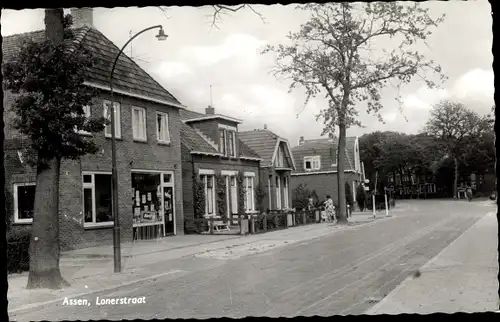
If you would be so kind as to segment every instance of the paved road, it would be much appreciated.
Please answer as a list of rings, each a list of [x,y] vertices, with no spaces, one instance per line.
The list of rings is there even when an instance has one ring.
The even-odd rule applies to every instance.
[[[233,260],[189,258],[159,264],[158,271],[172,271],[172,274],[149,281],[123,287],[84,297],[91,302],[91,306],[65,306],[61,303],[18,313],[10,318],[19,321],[77,319],[83,320],[104,318],[112,320],[140,318],[190,318],[262,316],[300,316],[348,314],[362,314],[391,291],[407,277],[437,254],[492,208],[475,203],[444,201],[420,201],[412,211],[392,219],[335,233],[328,236]],[[96,298],[144,297],[146,304],[103,306],[95,306]]]

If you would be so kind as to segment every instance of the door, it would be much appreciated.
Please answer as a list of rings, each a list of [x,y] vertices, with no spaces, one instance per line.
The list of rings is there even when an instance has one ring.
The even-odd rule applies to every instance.
[[[162,188],[161,186],[162,194],[162,204],[164,217],[165,229],[165,235],[176,235],[175,206],[175,201],[174,178],[173,173],[162,173]]]
[[[231,202],[231,213],[232,222],[233,224],[237,224],[238,205],[237,188],[237,183],[236,176],[230,176],[230,180]]]

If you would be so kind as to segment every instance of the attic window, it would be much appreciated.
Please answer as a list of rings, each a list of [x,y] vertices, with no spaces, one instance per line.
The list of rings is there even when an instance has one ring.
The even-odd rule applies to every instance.
[[[321,160],[320,156],[305,156],[304,159],[304,168],[306,171],[319,170],[321,167]]]

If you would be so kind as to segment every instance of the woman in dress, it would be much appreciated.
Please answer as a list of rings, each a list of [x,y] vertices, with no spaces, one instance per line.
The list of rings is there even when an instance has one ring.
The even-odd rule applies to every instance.
[[[333,201],[330,196],[331,195],[327,195],[327,199],[324,204],[327,217],[329,221],[334,221],[335,217],[334,211],[335,213],[335,208],[333,202]]]

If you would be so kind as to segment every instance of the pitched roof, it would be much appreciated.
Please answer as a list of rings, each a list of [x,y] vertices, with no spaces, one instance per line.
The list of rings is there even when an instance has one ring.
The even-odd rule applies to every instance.
[[[192,151],[206,153],[223,155],[218,151],[209,143],[192,127],[182,122],[181,131],[181,142],[186,145],[186,147]],[[240,157],[261,158],[261,156],[254,151],[248,146],[240,139],[240,133],[238,133],[238,140],[240,155]],[[183,108],[179,109],[180,118],[184,121],[189,119],[198,118],[205,115],[205,114]]]
[[[181,139],[181,143],[185,145],[190,151],[195,152],[200,152],[210,154],[221,154],[215,148],[197,133],[195,129],[181,121],[181,128],[180,133]]]
[[[262,164],[263,167],[272,166],[272,160],[277,141],[280,137],[272,132],[268,130],[255,130],[251,131],[238,132],[238,135],[241,140],[252,149],[258,153],[263,159]]]
[[[297,165],[297,172],[304,172],[303,156],[321,155],[321,169],[317,171],[323,171],[327,170],[331,171],[336,170],[337,166],[332,166],[330,165],[336,163],[338,139],[321,138],[321,139],[304,140],[303,144],[293,147],[292,149],[296,165]],[[354,157],[355,153],[355,144],[357,137],[346,137],[346,152],[344,161],[345,166],[345,170],[355,170],[355,161]]]
[[[92,67],[86,70],[86,81],[94,83],[105,88],[109,88],[109,74],[115,58],[119,51],[117,46],[99,31],[94,28],[86,26],[74,29],[75,37],[73,41],[74,48],[80,48],[82,46],[90,51],[96,59],[96,64]],[[115,89],[150,98],[162,101],[168,104],[181,105],[181,103],[152,77],[124,53],[122,53],[117,63],[114,74],[114,80],[113,84]],[[28,38],[35,42],[42,42],[45,38],[45,34],[44,30],[40,30],[32,32],[4,37],[2,47],[4,57],[2,61],[7,61],[19,52],[20,45],[23,39]]]

